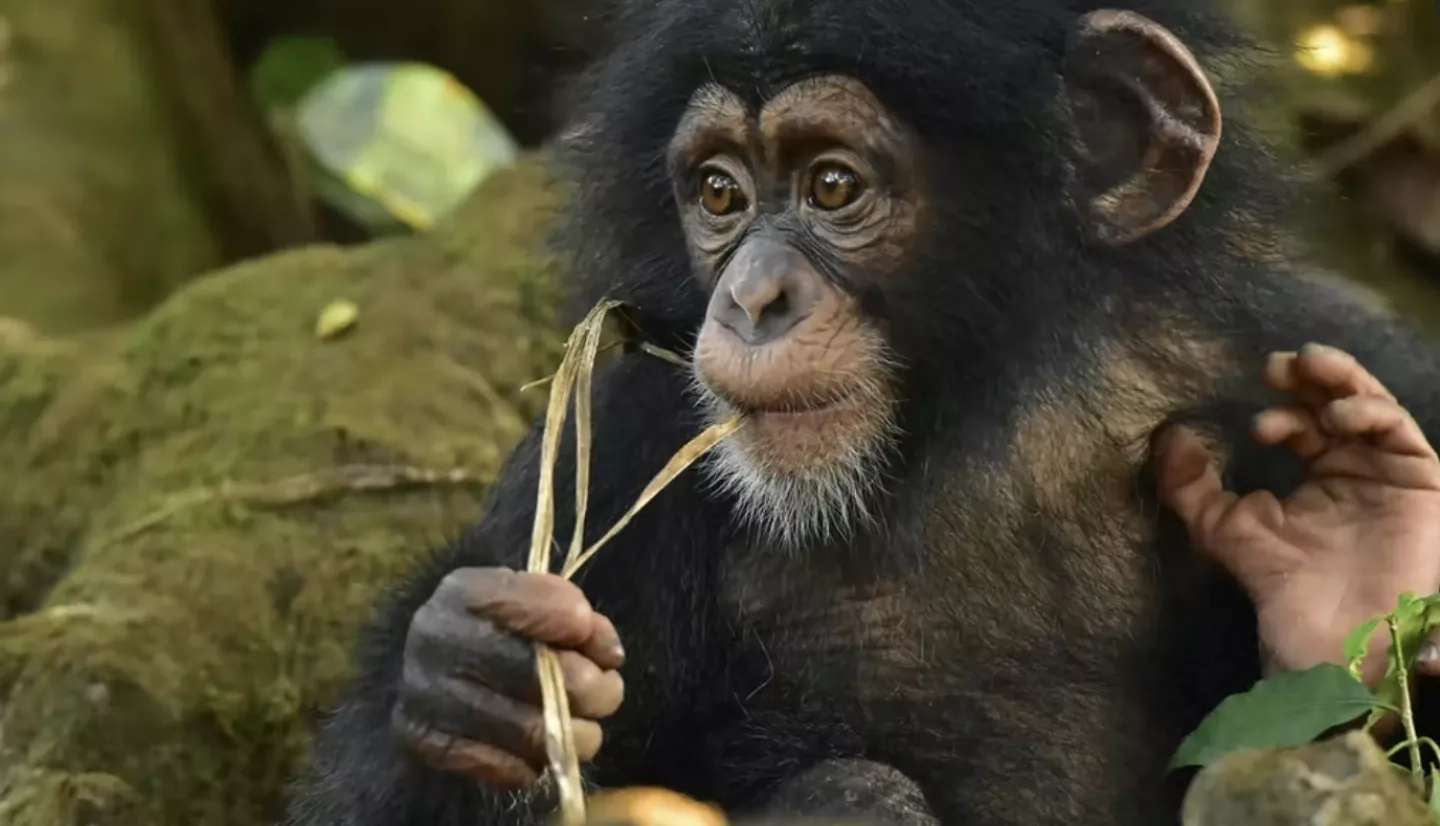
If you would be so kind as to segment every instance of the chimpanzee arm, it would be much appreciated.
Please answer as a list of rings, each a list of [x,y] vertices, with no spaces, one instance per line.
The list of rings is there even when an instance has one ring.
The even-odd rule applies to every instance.
[[[358,675],[318,738],[309,772],[292,802],[287,821],[292,826],[433,826],[537,822],[541,814],[530,812],[521,795],[494,790],[466,777],[440,773],[414,760],[393,732],[391,720],[410,620],[449,571],[464,567],[504,566],[524,570],[532,523],[542,428],[539,422],[507,462],[480,525],[425,564],[384,605],[358,656]],[[704,717],[705,701],[689,691],[709,674],[708,657],[723,650],[723,637],[711,622],[716,543],[725,541],[725,514],[700,494],[693,469],[674,482],[576,577],[596,610],[614,621],[626,650],[626,697],[620,712],[604,721],[605,743],[587,775],[606,785],[640,782],[674,783],[688,761],[670,755],[671,746],[684,752],[685,721]],[[597,372],[594,390],[591,492],[586,537],[593,542],[627,509],[647,482],[702,425],[687,401],[684,370],[654,357],[637,352]],[[557,547],[567,548],[573,511],[573,415],[555,473]]]

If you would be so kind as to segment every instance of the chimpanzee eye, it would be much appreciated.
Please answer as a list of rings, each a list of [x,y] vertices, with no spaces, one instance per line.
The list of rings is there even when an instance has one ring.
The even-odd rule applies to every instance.
[[[723,172],[712,171],[705,177],[701,189],[701,204],[706,211],[716,216],[722,216],[743,208],[744,204],[744,197],[738,184],[733,177]]]
[[[828,211],[838,210],[854,202],[861,190],[860,181],[854,173],[843,167],[836,165],[827,165],[818,170],[812,179],[809,196],[811,206]]]

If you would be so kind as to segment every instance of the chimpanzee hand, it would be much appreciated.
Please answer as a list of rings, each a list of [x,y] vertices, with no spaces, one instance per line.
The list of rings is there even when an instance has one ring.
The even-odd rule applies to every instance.
[[[533,643],[538,640],[556,648],[563,669],[579,759],[591,760],[602,743],[599,721],[617,711],[625,693],[619,669],[625,653],[612,622],[593,610],[579,587],[555,575],[518,572],[502,568],[467,568],[451,572],[412,619],[404,652],[403,674],[393,720],[402,740],[422,761],[439,770],[465,774],[501,787],[518,788],[536,782],[545,765],[544,731]]]
[[[1427,596],[1440,588],[1440,460],[1413,419],[1385,387],[1348,353],[1312,343],[1296,353],[1273,353],[1265,367],[1265,380],[1273,389],[1290,394],[1298,404],[1265,411],[1254,420],[1255,437],[1264,444],[1286,444],[1308,462],[1309,477],[1284,503],[1266,491],[1241,497],[1224,489],[1205,447],[1195,434],[1179,427],[1163,435],[1158,447],[1160,493],[1163,500],[1188,524],[1194,544],[1229,569],[1247,590],[1256,607],[1267,669],[1297,670],[1325,662],[1342,662],[1346,634],[1366,621],[1393,611],[1398,597],[1407,590]],[[1383,678],[1388,637],[1376,634],[1365,662],[1367,683]],[[1422,662],[1422,670],[1440,671]]]

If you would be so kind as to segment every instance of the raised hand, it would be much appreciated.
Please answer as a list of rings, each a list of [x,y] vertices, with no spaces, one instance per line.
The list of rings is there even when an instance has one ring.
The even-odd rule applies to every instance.
[[[1267,491],[1241,496],[1224,489],[1212,458],[1198,435],[1180,426],[1164,434],[1157,445],[1160,497],[1189,527],[1193,544],[1230,570],[1255,603],[1268,669],[1303,669],[1322,662],[1342,662],[1344,637],[1356,626],[1393,610],[1400,593],[1432,594],[1440,587],[1440,460],[1411,416],[1385,387],[1348,353],[1313,343],[1294,353],[1273,353],[1264,368],[1267,385],[1294,398],[1292,405],[1266,410],[1254,422],[1255,437],[1264,444],[1285,444],[1307,461],[1309,478],[1283,502]],[[1366,658],[1367,682],[1382,678],[1385,665],[1383,655]],[[1383,654],[1387,640],[1384,634],[1374,636],[1372,654]]]
[[[420,759],[439,770],[465,774],[503,788],[520,788],[536,782],[545,765],[544,731],[533,643],[539,640],[557,649],[564,673],[577,751],[582,761],[592,759],[602,743],[600,720],[614,713],[623,701],[624,684],[617,670],[624,662],[624,651],[612,622],[594,610],[579,588],[558,576],[518,572],[502,568],[467,568],[451,572],[413,618],[406,641],[403,675],[393,717],[399,735]]]

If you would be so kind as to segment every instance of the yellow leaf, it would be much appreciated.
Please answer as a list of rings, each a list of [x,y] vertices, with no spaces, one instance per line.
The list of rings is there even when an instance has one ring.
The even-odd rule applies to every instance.
[[[331,302],[322,310],[316,322],[315,333],[317,337],[323,340],[334,338],[351,328],[357,321],[359,312],[358,307],[354,302],[342,298]]]

